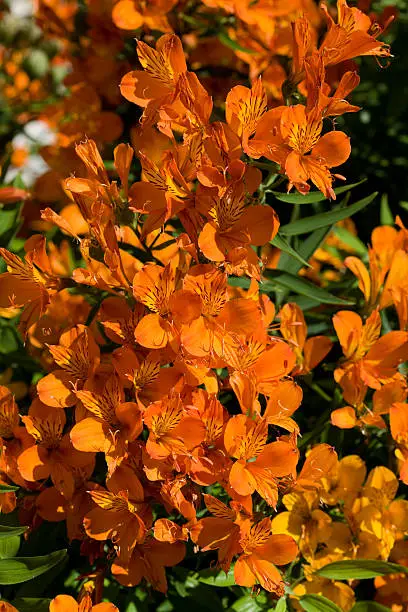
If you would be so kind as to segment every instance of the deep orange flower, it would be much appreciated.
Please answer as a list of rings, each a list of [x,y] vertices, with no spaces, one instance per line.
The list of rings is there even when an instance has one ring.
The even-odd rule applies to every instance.
[[[342,376],[348,376],[351,370],[356,369],[367,386],[376,389],[380,388],[381,384],[392,382],[397,373],[398,365],[408,358],[408,332],[400,331],[392,331],[380,337],[381,323],[379,312],[375,309],[364,325],[361,318],[357,313],[350,311],[339,311],[333,318],[333,323],[341,344],[346,361],[335,372],[335,380],[341,384]]]
[[[28,432],[32,437],[32,444],[22,452],[18,458],[18,468],[23,478],[30,482],[35,482],[50,477],[55,487],[68,499],[73,495],[75,487],[75,469],[87,469],[89,477],[94,467],[94,455],[90,453],[83,453],[73,448],[68,435],[63,433],[66,420],[65,411],[46,406],[37,399],[32,402],[28,415],[22,418]]]
[[[224,441],[226,449],[229,455],[237,459],[230,470],[229,481],[231,486],[238,494],[243,496],[251,494],[256,490],[271,506],[276,507],[278,495],[277,478],[289,475],[294,471],[298,461],[298,453],[296,447],[285,441],[278,441],[267,444],[268,426],[265,419],[261,419],[257,422],[244,415],[238,415],[230,418],[225,430]]]
[[[153,349],[165,348],[169,341],[175,340],[177,333],[168,316],[171,310],[171,297],[175,290],[176,281],[174,269],[169,263],[165,268],[154,264],[148,264],[134,276],[133,282],[133,295],[152,312],[141,318],[135,330],[135,336],[137,341],[143,346]]]
[[[149,429],[149,437],[146,443],[146,452],[154,459],[164,459],[170,455],[186,454],[200,444],[204,439],[205,432],[203,423],[194,410],[184,407],[179,397],[176,395],[165,400],[152,403],[145,411],[142,418]]]
[[[56,597],[50,602],[50,612],[118,612],[118,608],[111,603],[106,602],[93,605],[91,599],[88,594],[78,604],[72,596],[63,594]]]
[[[135,473],[130,468],[118,468],[118,470],[108,481],[109,490],[94,490],[89,493],[96,506],[86,514],[84,521],[85,531],[90,538],[100,541],[111,540],[115,548],[118,560],[128,563],[137,544],[143,542],[150,521],[148,509],[144,501],[144,493],[142,485]]]
[[[119,0],[115,5],[112,12],[112,19],[117,27],[127,30],[135,30],[145,25],[148,29],[157,30],[163,32],[170,32],[171,28],[167,20],[166,15],[173,7],[177,0],[155,0],[147,5],[138,0]]]
[[[36,234],[26,241],[25,246],[26,255],[23,261],[16,255],[4,249],[0,249],[0,255],[6,262],[8,271],[0,275],[0,308],[17,307],[24,307],[19,326],[24,336],[30,327],[44,312],[52,296],[59,287],[60,283],[59,279],[54,275],[46,249],[46,238]]]
[[[213,261],[224,261],[229,252],[240,247],[262,246],[274,238],[279,228],[279,222],[275,212],[271,207],[258,205],[250,206],[246,204],[247,194],[252,192],[259,185],[246,186],[245,175],[240,182],[235,182],[229,185],[221,196],[205,196],[199,197],[199,208],[209,220],[204,226],[199,237],[199,245],[201,250],[207,258]],[[248,168],[248,175],[252,174]]]
[[[326,65],[338,64],[342,61],[365,55],[372,55],[382,57],[390,57],[390,52],[389,45],[376,40],[377,36],[381,33],[381,29],[372,24],[370,17],[366,15],[356,7],[348,7],[346,0],[337,0],[338,21],[335,23],[328,10],[325,4],[322,5],[328,24],[328,31],[321,45],[320,50],[323,54]]]
[[[127,449],[128,443],[136,439],[142,431],[142,417],[138,405],[134,402],[125,402],[124,392],[116,376],[112,376],[106,382],[101,392],[87,390],[77,391],[76,396],[90,415],[78,421],[71,429],[70,438],[75,449],[85,452],[104,452],[107,461],[110,475],[124,457]]]
[[[295,303],[288,303],[283,306],[279,313],[280,321],[280,330],[284,338],[292,345],[298,361],[298,367],[292,374],[306,374],[316,367],[326,356],[334,344],[326,336],[315,336],[310,338],[306,338],[307,332],[307,328],[304,316],[300,308]]]
[[[282,596],[284,592],[284,584],[281,575],[275,565],[285,565],[293,561],[298,553],[298,548],[292,537],[285,535],[272,534],[270,518],[265,518],[260,522],[253,525],[248,519],[240,527],[240,543],[243,550],[234,567],[234,574],[235,580],[238,585],[249,587],[259,584],[268,591]]]
[[[264,156],[280,165],[281,169],[287,176],[289,180],[289,189],[293,186],[302,193],[307,193],[310,187],[307,181],[311,180],[328,198],[336,199],[332,186],[333,176],[330,171],[331,167],[336,167],[347,161],[351,151],[349,139],[343,131],[332,131],[322,135],[323,123],[321,111],[312,108],[308,113],[304,105],[300,105],[285,107],[278,107],[264,114],[258,123],[254,137],[250,142],[249,147],[252,156],[257,157]]]
[[[240,542],[240,530],[239,525],[245,514],[241,518],[239,506],[236,502],[231,502],[229,507],[213,496],[207,494],[203,496],[207,510],[211,512],[212,516],[202,518],[195,524],[190,527],[191,537],[194,543],[198,545],[202,551],[218,550],[218,565],[227,573],[235,555],[243,551]]]
[[[123,563],[118,559],[112,566],[112,573],[121,585],[130,587],[138,585],[145,578],[157,590],[166,594],[167,588],[167,583],[165,571],[165,567],[171,567],[181,562],[185,555],[185,546],[183,542],[167,543],[169,542],[161,542],[153,538],[148,537],[144,542],[135,548],[129,563]]]
[[[186,63],[180,40],[176,35],[166,34],[156,42],[156,49],[149,47],[146,43],[139,41],[137,47],[138,58],[145,71],[131,71],[123,77],[120,88],[123,96],[130,101],[144,107],[144,121],[150,123],[156,119],[156,114],[162,106],[168,115],[177,102],[176,95],[176,89],[178,78],[182,73],[186,72]]]
[[[77,325],[61,335],[59,345],[50,346],[49,350],[59,368],[55,370],[40,380],[37,386],[39,397],[44,404],[58,408],[63,408],[72,406],[78,401],[74,391],[79,390],[87,380],[92,378],[99,365],[100,351],[89,328],[83,325]]]

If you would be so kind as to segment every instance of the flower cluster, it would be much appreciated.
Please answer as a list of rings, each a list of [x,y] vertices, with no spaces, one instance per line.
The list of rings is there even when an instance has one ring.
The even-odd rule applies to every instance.
[[[363,460],[323,441],[307,444],[306,456],[300,454],[301,430],[296,418],[306,386],[331,399],[312,379],[316,368],[327,366],[327,356],[342,347],[331,363],[340,401],[333,401],[325,420],[340,428],[390,428],[402,483],[408,484],[408,389],[402,363],[408,359],[408,233],[402,222],[374,229],[365,264],[351,247],[346,258],[329,255],[336,238],[323,233],[310,252],[297,253],[279,232],[283,228],[267,194],[283,182],[295,198],[336,199],[335,181],[346,179],[335,170],[350,158],[350,138],[336,127],[334,119],[361,110],[346,99],[359,84],[356,57],[390,58],[390,47],[377,39],[388,18],[370,16],[338,0],[336,18],[331,8],[307,1],[261,2],[208,0],[196,4],[195,31],[184,30],[176,18],[174,0],[99,2],[38,0],[35,16],[48,42],[55,44],[54,64],[69,67],[60,95],[45,104],[42,82],[32,81],[23,100],[44,101],[39,117],[47,123],[55,139],[39,151],[48,165],[29,193],[20,186],[2,187],[0,197],[6,206],[23,199],[25,221],[17,237],[0,250],[6,269],[0,276],[0,315],[17,321],[27,356],[42,371],[28,389],[5,374],[0,381],[0,509],[3,515],[17,513],[22,524],[28,525],[27,540],[45,523],[65,523],[67,540],[92,567],[78,596],[58,595],[50,603],[50,612],[113,612],[119,608],[101,601],[105,575],[111,575],[125,588],[147,583],[162,594],[168,592],[166,569],[199,557],[233,575],[234,585],[265,590],[269,601],[288,595],[297,610],[306,594],[321,594],[348,612],[356,601],[351,586],[318,575],[318,569],[338,560],[377,559],[407,565],[408,501],[397,497],[399,480],[390,468],[378,464],[368,471]],[[322,304],[343,304],[339,310],[322,311],[337,335],[312,330],[299,301],[271,298],[273,280],[287,289],[299,281],[306,297],[323,296]],[[324,289],[325,280],[340,281],[352,272],[365,299],[360,315]],[[404,592],[406,577],[395,573],[377,580],[377,600],[389,604],[389,592]],[[244,84],[226,88],[221,78],[201,74],[209,66],[221,64],[226,48],[224,69],[241,72]],[[137,70],[129,62],[126,36],[135,29],[144,35],[137,40]],[[3,57],[3,70],[10,78],[20,73],[21,52]],[[201,36],[214,18],[226,24],[219,37]],[[306,266],[298,277],[281,264],[285,255]],[[3,89],[8,100],[20,96],[21,76]],[[87,9],[83,33],[77,30],[83,4]],[[14,152],[10,163],[21,167],[25,161]],[[131,144],[116,143],[123,133],[128,134]],[[5,602],[0,610],[14,612],[17,607]],[[112,163],[103,159],[112,144]],[[392,312],[393,324],[382,313]]]

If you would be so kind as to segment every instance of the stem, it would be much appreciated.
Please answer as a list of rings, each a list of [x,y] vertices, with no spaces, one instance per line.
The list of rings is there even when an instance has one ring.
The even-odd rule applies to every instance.
[[[313,390],[324,399],[329,402],[333,402],[333,398],[328,395],[317,383],[307,383],[309,387]]]

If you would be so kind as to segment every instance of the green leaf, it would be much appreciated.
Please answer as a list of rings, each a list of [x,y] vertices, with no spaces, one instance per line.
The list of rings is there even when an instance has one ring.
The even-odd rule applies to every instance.
[[[66,556],[66,550],[59,550],[44,556],[8,559],[0,560],[0,585],[12,585],[26,582],[43,574],[64,560]]]
[[[324,289],[313,284],[304,278],[276,270],[267,270],[264,275],[270,280],[260,283],[260,290],[264,292],[268,292],[279,287],[294,293],[306,296],[320,303],[339,305],[352,305],[354,302],[336,297]]]
[[[310,303],[309,308],[317,306],[323,303],[337,305],[345,306],[354,304],[354,302],[336,297],[320,287],[314,285],[302,277],[298,277],[291,274],[281,272],[280,270],[267,270],[264,275],[269,278],[260,282],[259,290],[264,293],[270,293],[278,290],[282,290],[299,294],[308,298]],[[228,282],[231,286],[244,288],[247,289],[250,284],[250,279],[243,277],[229,277]]]
[[[271,244],[287,254],[289,257],[293,258],[299,262],[304,266],[311,267],[306,260],[302,258],[300,254],[296,252],[284,238],[278,234],[277,234],[271,242]]]
[[[235,581],[233,568],[231,568],[227,574],[223,571],[205,570],[198,572],[197,579],[201,582],[212,586],[223,587],[231,586],[235,585]]]
[[[331,563],[317,570],[316,574],[323,577],[336,580],[367,579],[373,578],[379,576],[395,573],[408,573],[408,568],[397,564],[384,561],[376,560],[357,559],[353,560],[340,561]]]
[[[381,225],[394,225],[394,217],[388,203],[388,194],[383,194],[381,198],[380,211],[380,221]]]
[[[14,536],[18,536],[24,533],[28,528],[27,526],[11,527],[10,526],[0,525],[0,540],[2,539],[9,538]]]
[[[372,194],[347,207],[337,208],[333,210],[319,214],[303,218],[280,227],[280,233],[286,236],[290,236],[308,233],[317,229],[329,226],[347,218],[360,211],[372,202],[379,193],[375,192]]]
[[[384,606],[375,602],[369,601],[362,601],[356,603],[350,612],[391,612],[390,608]]]
[[[324,228],[320,228],[308,236],[300,245],[298,249],[298,254],[306,260],[309,260],[310,258],[316,250],[322,243],[330,232],[333,226]],[[297,261],[285,254],[280,257],[277,268],[278,269],[295,275],[302,267]]]
[[[350,247],[361,257],[367,256],[367,248],[361,240],[356,236],[352,234],[346,228],[339,226],[335,226],[333,230],[336,236],[343,242]]]
[[[0,243],[6,247],[8,243],[17,229],[19,224],[20,213],[21,207],[21,203],[11,208],[0,208]]]
[[[16,491],[20,488],[18,486],[1,484],[0,482],[0,494],[10,492]]]
[[[285,202],[291,204],[309,204],[321,202],[328,199],[319,191],[312,192],[307,194],[303,195],[299,193],[288,194],[284,194],[279,192],[272,191],[273,195],[280,201]],[[334,190],[335,194],[339,195],[348,191],[360,185],[366,181],[366,179],[365,179],[353,184],[345,185]]]
[[[18,350],[20,347],[17,335],[15,329],[10,325],[0,325],[0,353],[3,354],[8,355]],[[0,214],[1,217],[1,211]]]
[[[309,594],[300,598],[299,602],[303,609],[307,612],[342,612],[340,608],[335,604],[326,598],[322,596],[318,595]]]
[[[20,612],[48,612],[51,599],[41,598],[19,598],[12,601],[12,605],[16,607]]]
[[[19,550],[21,541],[19,536],[11,536],[7,538],[0,539],[0,559],[8,559],[16,556]]]
[[[18,173],[12,182],[12,185],[17,188],[24,189],[28,188],[27,187],[21,175],[21,173]]]
[[[218,39],[219,39],[221,43],[235,51],[238,51],[246,53],[251,55],[255,53],[255,51],[246,48],[242,46],[236,41],[230,38],[226,32],[220,32],[218,35]]]
[[[287,606],[286,599],[285,597],[281,597],[278,601],[276,606],[275,608],[275,612],[287,612]]]
[[[263,608],[259,606],[254,597],[250,595],[245,595],[234,602],[231,606],[231,610],[233,610],[236,612],[260,612]]]

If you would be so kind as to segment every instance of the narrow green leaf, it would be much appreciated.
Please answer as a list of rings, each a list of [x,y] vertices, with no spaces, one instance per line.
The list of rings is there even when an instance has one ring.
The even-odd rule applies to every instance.
[[[301,255],[294,249],[290,245],[283,237],[277,234],[271,242],[271,244],[287,254],[289,257],[293,258],[299,262],[304,266],[311,267],[307,261],[301,257]]]
[[[18,487],[13,485],[9,485],[1,484],[0,482],[0,494],[9,492],[16,491],[20,488]]]
[[[320,306],[320,302],[310,298],[303,295],[295,295],[290,297],[291,301],[297,304],[303,312],[314,309]],[[308,328],[308,332],[311,336],[316,334],[309,332],[309,325]]]
[[[336,297],[324,289],[313,284],[304,278],[276,270],[267,270],[264,275],[271,281],[261,282],[260,287],[261,291],[267,292],[277,287],[283,288],[291,292],[306,296],[320,303],[339,305],[352,305],[354,302]]]
[[[270,278],[260,282],[259,288],[262,293],[269,293],[284,289],[285,293],[290,292],[304,296],[309,299],[309,308],[315,307],[323,303],[345,306],[354,304],[354,302],[336,297],[325,290],[311,283],[304,278],[281,272],[278,270],[268,270],[265,275]],[[228,277],[228,283],[232,286],[247,289],[250,284],[250,279],[243,277]]]
[[[361,257],[367,256],[367,248],[361,240],[356,236],[350,233],[346,228],[338,226],[334,226],[333,230],[336,236],[343,242],[350,247]]]
[[[9,538],[14,536],[18,536],[24,533],[28,528],[27,526],[11,527],[10,526],[0,525],[0,540],[2,539]]]
[[[381,225],[394,225],[394,218],[388,202],[388,194],[383,194],[381,198],[380,211],[380,221]]]
[[[30,557],[25,558],[21,557],[17,558],[0,560],[0,585],[12,585],[22,583],[32,579],[46,572],[61,562],[66,556],[66,550],[59,550],[44,556]]]
[[[339,208],[330,211],[300,219],[298,220],[280,227],[280,233],[286,236],[290,236],[308,233],[317,229],[329,226],[347,218],[360,211],[372,202],[379,193],[375,192],[372,194],[347,207]]]
[[[318,595],[309,594],[300,598],[299,602],[303,609],[307,612],[342,612],[340,608],[335,604],[326,598],[322,596]]]
[[[233,568],[231,568],[227,575],[224,571],[204,570],[199,572],[197,577],[200,583],[201,582],[212,586],[223,587],[231,586],[235,585],[235,581]]]
[[[321,228],[309,235],[300,245],[298,249],[299,256],[308,261],[316,250],[323,242],[332,229],[333,225],[328,227]],[[277,269],[296,275],[301,268],[301,264],[288,256],[287,254],[282,254],[278,263]]]
[[[0,539],[0,559],[8,559],[16,556],[19,550],[21,541],[20,536],[11,536],[7,538]]]
[[[316,574],[323,577],[336,580],[363,579],[368,579],[384,575],[395,573],[408,573],[408,568],[397,564],[384,561],[376,560],[357,559],[353,560],[340,561],[331,563],[317,570]]]
[[[236,41],[230,38],[226,32],[225,31],[218,34],[218,38],[222,44],[234,50],[234,51],[238,51],[246,53],[251,55],[255,53],[255,51],[246,48],[242,46]]]
[[[391,609],[380,604],[372,601],[362,601],[356,603],[350,612],[391,612]]]
[[[284,194],[279,192],[271,191],[276,198],[280,201],[285,202],[291,204],[309,204],[321,202],[328,199],[319,191],[312,192],[307,194],[303,195],[299,193],[288,194]],[[348,191],[360,185],[366,181],[366,179],[365,179],[353,184],[345,185],[334,190],[335,194],[339,195]]]
[[[13,208],[0,208],[0,236],[3,237],[3,235],[7,234],[15,228],[17,228],[19,218],[20,210],[20,205]]]
[[[275,608],[275,612],[287,612],[287,606],[286,599],[285,597],[281,597],[278,601],[276,606]]]

